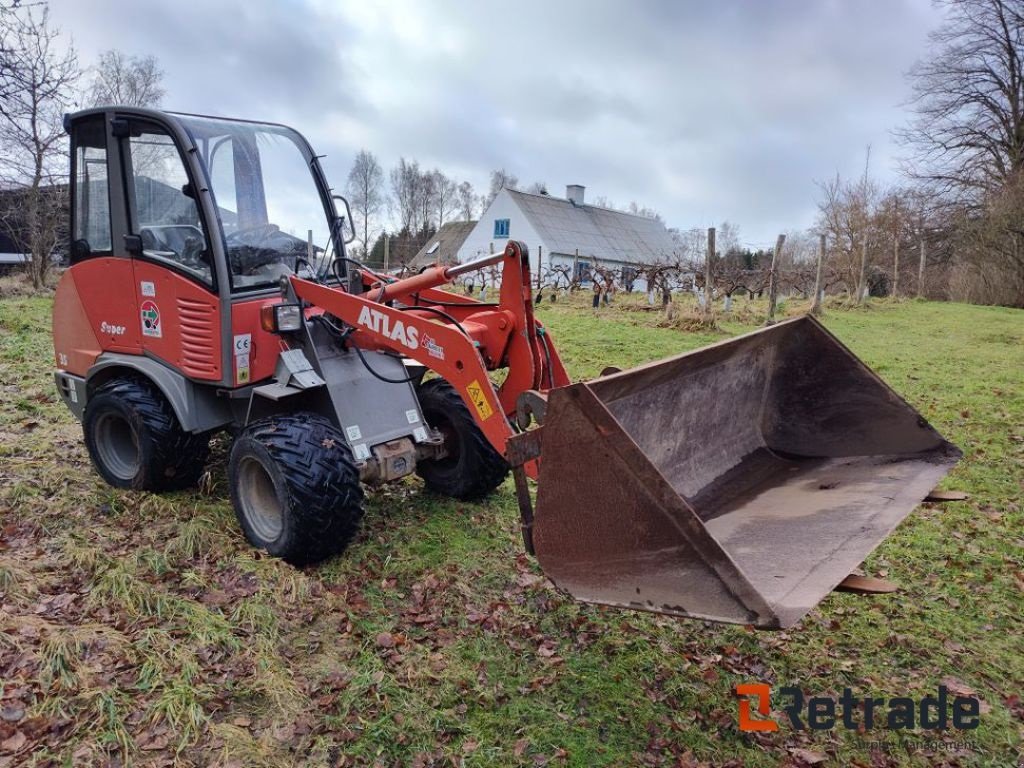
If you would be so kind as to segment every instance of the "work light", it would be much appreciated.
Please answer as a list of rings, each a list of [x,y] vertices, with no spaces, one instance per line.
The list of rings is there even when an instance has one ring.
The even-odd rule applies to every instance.
[[[261,325],[267,332],[290,332],[299,330],[302,326],[302,318],[301,305],[297,304],[279,304],[266,306],[261,309]]]

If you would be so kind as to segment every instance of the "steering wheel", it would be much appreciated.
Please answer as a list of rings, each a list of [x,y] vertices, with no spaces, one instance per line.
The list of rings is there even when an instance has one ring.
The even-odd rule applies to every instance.
[[[209,255],[205,250],[205,242],[203,238],[199,237],[187,237],[184,242],[184,246],[181,256],[181,262],[185,265],[195,269],[201,270],[209,268]]]
[[[281,230],[276,224],[266,223],[236,230],[226,235],[225,239],[228,245],[241,246],[246,246],[254,248],[260,248],[262,243]]]

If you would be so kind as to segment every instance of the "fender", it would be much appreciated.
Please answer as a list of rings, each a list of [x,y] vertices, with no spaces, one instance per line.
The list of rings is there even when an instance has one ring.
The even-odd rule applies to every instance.
[[[153,383],[168,400],[182,428],[190,432],[205,432],[222,427],[232,422],[232,416],[227,400],[216,397],[215,390],[207,385],[197,385],[172,368],[157,360],[145,356],[114,353],[102,353],[86,375],[87,399],[103,383],[128,372],[137,373]]]

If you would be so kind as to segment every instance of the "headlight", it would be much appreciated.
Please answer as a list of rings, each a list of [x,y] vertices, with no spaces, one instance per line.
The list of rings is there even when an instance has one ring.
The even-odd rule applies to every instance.
[[[297,304],[278,304],[262,307],[261,312],[261,325],[265,331],[275,333],[297,331],[301,329],[303,320],[301,306]]]

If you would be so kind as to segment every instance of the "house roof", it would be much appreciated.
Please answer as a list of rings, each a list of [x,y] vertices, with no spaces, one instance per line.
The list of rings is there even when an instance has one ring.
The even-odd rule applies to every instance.
[[[416,269],[437,263],[446,264],[458,264],[457,253],[477,222],[475,221],[446,222],[424,245],[417,253],[409,263],[409,267]]]
[[[664,224],[658,220],[593,205],[577,205],[566,199],[508,189],[508,193],[519,206],[550,252],[574,256],[578,248],[580,256],[632,263],[650,263],[669,259],[676,250],[676,246]]]

